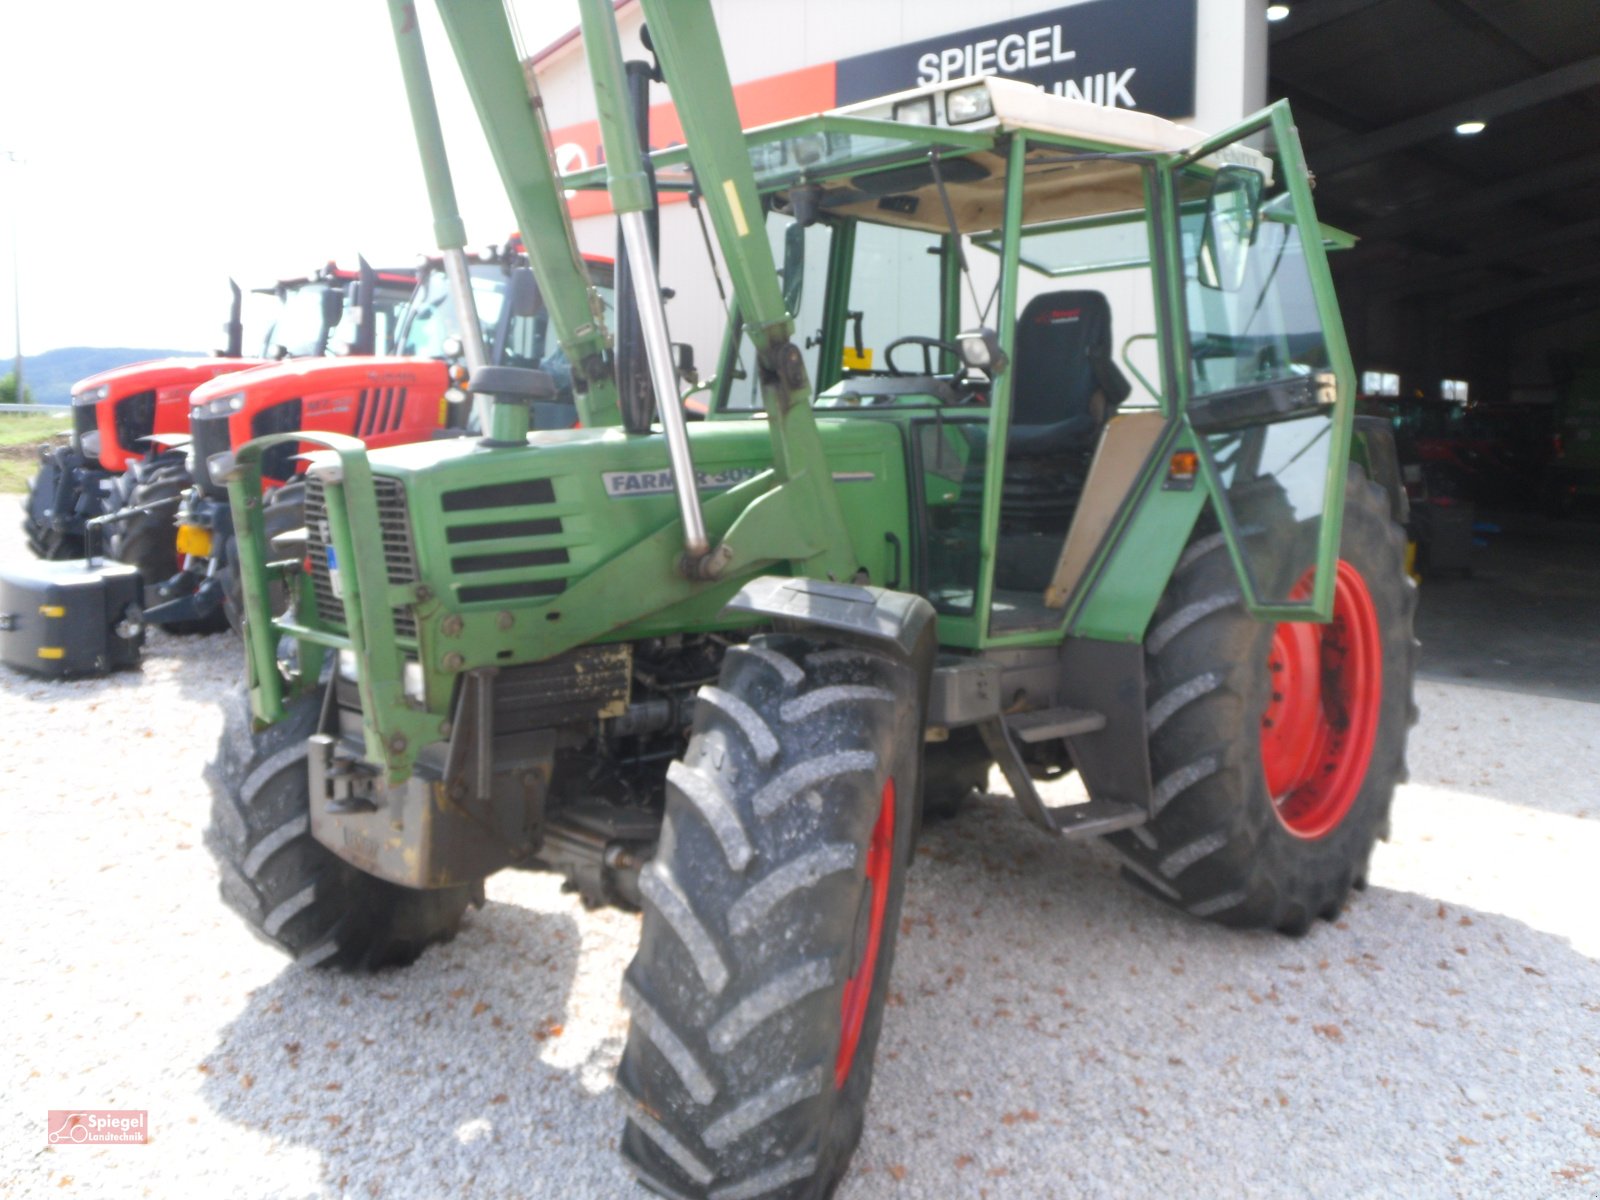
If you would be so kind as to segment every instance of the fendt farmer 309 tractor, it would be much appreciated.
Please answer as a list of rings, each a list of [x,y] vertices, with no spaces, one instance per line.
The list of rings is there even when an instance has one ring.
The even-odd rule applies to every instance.
[[[308,277],[284,280],[256,292],[277,297],[280,312],[264,338],[261,358],[243,356],[242,293],[230,282],[233,296],[225,348],[212,358],[170,358],[136,363],[87,377],[75,385],[71,396],[73,427],[69,446],[41,449],[41,462],[26,497],[24,527],[32,552],[44,559],[72,559],[84,556],[87,521],[132,504],[134,489],[158,475],[172,476],[183,457],[169,448],[187,437],[190,392],[221,374],[236,372],[286,356],[323,354],[332,342],[348,340],[353,352],[372,352],[364,330],[353,318],[360,305],[344,306],[345,292],[355,291],[362,274],[329,265]],[[410,295],[411,275],[384,273],[368,281],[388,309]]]
[[[580,0],[608,166],[558,180],[501,5],[439,0],[444,24],[493,148],[555,327],[578,376],[582,429],[528,433],[528,405],[551,391],[541,373],[496,371],[477,383],[496,400],[489,436],[368,452],[350,439],[290,433],[251,441],[224,468],[239,534],[250,677],[213,764],[215,848],[226,898],[260,934],[304,963],[356,970],[403,962],[454,933],[489,873],[511,865],[562,871],[586,899],[642,906],[642,942],[621,986],[633,1018],[617,1081],[628,1117],[621,1150],[641,1182],[661,1196],[826,1197],[842,1178],[861,1133],[910,860],[921,816],[995,760],[1026,815],[1051,837],[1106,837],[1150,893],[1203,919],[1294,933],[1337,913],[1360,885],[1402,769],[1415,655],[1393,457],[1377,431],[1355,436],[1352,374],[1296,131],[1282,103],[1215,137],[996,79],[966,79],[742,133],[708,0],[641,0],[687,144],[653,156],[659,190],[698,189],[737,297],[708,420],[687,427],[670,401],[657,428],[622,419],[597,303],[580,270],[561,189],[607,185],[620,216],[658,397],[672,396],[672,359],[645,227],[654,192],[639,164],[611,3]],[[295,439],[328,446],[308,469],[306,557],[271,561],[259,501],[263,458]],[[443,165],[414,13],[392,0],[391,14],[436,205]],[[856,312],[883,369],[843,370]],[[1055,805],[1035,785],[1075,768],[1088,800]],[[740,356],[759,385],[760,409],[736,407]],[[269,580],[294,588],[293,607],[273,615]]]
[[[371,449],[469,433],[476,424],[465,391],[455,385],[467,377],[461,362],[468,337],[485,336],[488,360],[511,367],[546,367],[564,375],[559,348],[548,334],[548,319],[517,237],[505,247],[474,256],[467,265],[478,324],[464,328],[448,284],[443,258],[425,260],[388,355],[297,360],[220,378],[196,389],[192,395],[186,473],[193,481],[175,512],[166,512],[169,539],[175,522],[178,571],[153,588],[146,587],[146,616],[151,622],[188,628],[204,627],[220,609],[237,632],[242,622],[231,512],[225,486],[210,477],[207,460],[264,434],[304,429],[353,436]],[[304,527],[303,446],[283,442],[263,460],[265,530],[270,541]],[[535,413],[534,427],[565,428],[574,424],[576,413],[570,386]],[[584,264],[605,298],[612,292],[611,261],[589,256]]]

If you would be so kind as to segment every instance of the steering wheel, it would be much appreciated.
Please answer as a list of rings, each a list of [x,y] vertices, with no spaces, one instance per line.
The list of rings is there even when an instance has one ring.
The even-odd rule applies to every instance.
[[[961,362],[961,349],[956,343],[939,338],[910,335],[895,339],[885,348],[884,363],[890,375],[897,377],[917,374],[897,368],[894,362],[894,354],[897,349],[907,345],[920,347],[922,354],[922,375],[932,377],[938,373],[934,370],[933,355],[934,350],[946,352],[953,356],[957,362]]]

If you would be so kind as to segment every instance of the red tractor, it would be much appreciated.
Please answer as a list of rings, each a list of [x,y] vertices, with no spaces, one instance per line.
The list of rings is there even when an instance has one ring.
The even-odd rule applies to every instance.
[[[72,395],[72,431],[69,446],[43,448],[39,470],[29,485],[24,524],[31,550],[42,559],[69,559],[84,556],[87,521],[125,506],[138,482],[161,471],[181,470],[182,454],[160,451],[187,436],[189,399],[194,388],[217,377],[291,355],[318,355],[329,352],[366,353],[386,342],[399,305],[409,296],[415,277],[411,272],[375,272],[364,263],[359,271],[340,269],[330,264],[309,276],[284,280],[257,292],[277,297],[280,309],[264,340],[261,357],[242,356],[241,292],[234,284],[227,348],[212,358],[168,358],[135,363],[88,377],[76,383]]]
[[[237,630],[242,612],[236,577],[232,519],[225,486],[214,481],[209,460],[257,436],[297,430],[344,433],[375,448],[476,432],[477,424],[463,388],[462,331],[442,260],[427,259],[397,331],[393,356],[305,360],[262,367],[205,383],[191,395],[187,473],[194,481],[178,508],[176,539],[170,514],[163,516],[165,545],[175,548],[176,569],[157,581],[146,576],[146,619],[180,631],[210,627],[220,612]],[[469,272],[489,360],[508,366],[541,367],[563,384],[561,393],[534,413],[535,427],[570,428],[577,421],[569,368],[548,329],[548,317],[516,238],[507,248],[475,257]],[[316,447],[290,442],[273,449],[264,461],[265,515],[269,537],[281,537],[305,526],[302,453]],[[609,300],[613,269],[609,259],[589,258],[590,273]]]

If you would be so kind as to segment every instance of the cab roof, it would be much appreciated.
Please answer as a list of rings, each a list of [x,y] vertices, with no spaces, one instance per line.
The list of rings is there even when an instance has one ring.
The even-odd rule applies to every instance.
[[[971,77],[930,85],[746,131],[746,140],[759,191],[776,194],[812,181],[824,185],[822,209],[863,219],[941,232],[947,228],[927,155],[939,150],[942,172],[959,226],[966,233],[988,232],[1002,223],[1005,168],[1003,138],[1020,131],[1039,136],[1030,153],[1030,182],[1025,201],[1025,225],[1143,209],[1143,174],[1137,161],[1103,157],[1064,161],[1072,155],[1181,155],[1207,141],[1207,133],[1149,114],[1058,97],[1032,85],[997,77]],[[661,191],[690,190],[695,186],[686,149],[681,146],[652,154]],[[1252,166],[1271,180],[1272,160],[1242,147],[1228,147],[1225,160]],[[602,166],[566,177],[568,187],[605,187],[607,170]],[[1201,165],[1215,169],[1223,163],[1224,155],[1207,155]]]

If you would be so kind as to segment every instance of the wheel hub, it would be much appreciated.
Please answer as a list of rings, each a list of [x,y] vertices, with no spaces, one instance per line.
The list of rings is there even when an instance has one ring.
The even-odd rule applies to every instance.
[[[1285,622],[1276,626],[1268,656],[1269,698],[1261,717],[1260,748],[1266,783],[1280,821],[1294,836],[1315,840],[1333,831],[1349,812],[1359,794],[1371,758],[1382,697],[1381,637],[1375,607],[1363,578],[1353,565],[1341,559],[1337,565],[1333,617],[1331,623]],[[1297,601],[1310,595],[1314,573],[1308,571],[1290,596]]]

